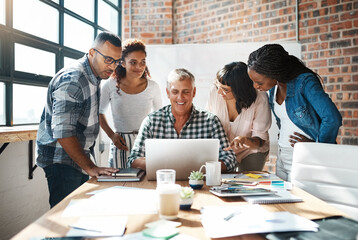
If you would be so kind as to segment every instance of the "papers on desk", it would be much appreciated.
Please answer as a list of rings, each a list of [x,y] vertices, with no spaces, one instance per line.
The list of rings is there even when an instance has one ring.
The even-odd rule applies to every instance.
[[[82,217],[75,223],[70,226],[71,228],[67,235],[69,237],[75,237],[79,236],[84,237],[96,237],[117,236],[121,236],[124,234],[125,228],[127,221],[127,216],[111,216],[101,217],[97,216],[95,217]]]
[[[318,225],[312,221],[288,212],[269,212],[259,205],[244,205],[242,206],[207,206],[202,209],[202,223],[207,236],[211,238],[218,238],[248,234],[259,233],[274,232],[297,231],[318,231]]]
[[[118,215],[141,214],[157,214],[157,198],[155,190],[132,188],[118,188],[112,187],[98,192],[88,199],[78,199],[72,200],[63,212],[62,217],[73,217],[96,216],[114,216]]]

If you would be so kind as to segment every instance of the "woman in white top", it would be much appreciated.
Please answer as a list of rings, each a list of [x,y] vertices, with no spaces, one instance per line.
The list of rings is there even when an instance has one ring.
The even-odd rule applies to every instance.
[[[117,168],[127,168],[127,160],[138,132],[141,122],[149,113],[162,107],[162,103],[159,85],[154,81],[149,79],[150,75],[146,63],[146,55],[145,46],[143,42],[137,39],[131,39],[124,42],[122,48],[123,48],[121,64],[117,67],[114,73],[109,80],[107,80],[101,88],[100,112],[100,123],[101,127],[106,133],[111,140],[111,144],[109,158],[109,166]],[[114,130],[111,129],[104,114],[110,104],[114,126]]]
[[[247,67],[245,63],[241,62],[233,62],[226,65],[217,72],[215,86],[211,88],[208,102],[206,108],[210,111],[218,116],[224,128],[228,138],[231,143],[231,148],[235,151],[238,163],[238,171],[259,171],[263,169],[269,150],[269,136],[268,131],[271,125],[271,112],[269,107],[267,94],[264,92],[259,92],[253,88],[252,82],[247,73]]]

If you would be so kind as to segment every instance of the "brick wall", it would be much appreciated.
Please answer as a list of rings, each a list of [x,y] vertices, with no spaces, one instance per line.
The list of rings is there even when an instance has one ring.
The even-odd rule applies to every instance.
[[[140,38],[148,44],[174,44],[197,43],[238,42],[273,41],[299,41],[302,45],[302,59],[308,67],[319,73],[324,80],[325,88],[339,109],[343,117],[343,123],[337,141],[341,143],[358,145],[358,49],[357,45],[358,37],[358,1],[336,0],[315,1],[309,0],[302,0],[298,2],[299,14],[298,26],[296,20],[296,1],[290,0],[283,1],[253,0],[175,0],[171,1],[137,0],[132,0],[132,9],[130,17],[129,10],[129,0],[124,0],[123,38],[135,37]],[[130,21],[132,26],[131,37],[129,29]],[[298,27],[298,35],[296,29]]]
[[[132,0],[130,5],[130,0],[122,0],[123,12],[123,39],[134,38],[138,38],[143,39],[145,43],[150,44],[173,44],[173,1],[171,0],[160,1],[152,0]]]

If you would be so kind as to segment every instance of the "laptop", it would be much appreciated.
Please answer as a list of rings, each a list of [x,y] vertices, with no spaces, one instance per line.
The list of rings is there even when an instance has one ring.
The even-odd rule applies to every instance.
[[[156,171],[159,169],[172,169],[176,170],[176,180],[187,180],[192,170],[198,171],[203,164],[208,161],[218,161],[219,155],[219,148],[220,144],[218,139],[146,139],[145,142],[146,169],[147,179],[150,180],[156,180]]]

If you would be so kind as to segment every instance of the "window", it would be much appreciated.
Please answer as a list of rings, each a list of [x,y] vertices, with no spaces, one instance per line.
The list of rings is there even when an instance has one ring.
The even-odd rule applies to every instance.
[[[14,115],[13,120],[15,125],[21,124],[32,123],[39,123],[44,106],[46,101],[47,89],[46,87],[39,87],[23,85],[18,84],[14,84],[13,87],[13,111]]]
[[[54,76],[56,72],[55,65],[55,54],[45,51],[15,43],[15,70],[25,72],[48,76]],[[36,61],[33,60],[35,55],[36,57]]]
[[[119,15],[118,11],[117,11],[103,0],[99,0],[99,9],[98,13],[99,25],[109,30],[114,33],[118,33],[118,19]]]
[[[94,19],[94,0],[64,0],[65,4],[64,2],[65,9],[66,8],[80,15],[89,20],[93,21]]]
[[[58,10],[40,1],[36,0],[25,0],[27,1],[19,0],[13,0],[13,26],[17,29],[31,34],[57,43],[59,42],[58,35],[59,35],[58,26],[59,13]],[[35,9],[30,11],[29,9]]]
[[[85,23],[77,19],[66,14],[65,13],[64,20],[64,45],[72,48],[77,49],[83,52],[87,52],[91,47],[94,37],[94,28]]]
[[[108,0],[111,2],[116,6],[118,6],[118,0]]]
[[[8,126],[38,123],[46,100],[47,87],[50,80],[60,69],[83,56],[89,50],[96,35],[102,31],[110,31],[121,35],[121,9],[122,1],[116,0],[0,0],[0,126]]]
[[[0,81],[0,125],[5,125],[5,92],[4,83],[1,83]]]
[[[77,59],[66,57],[64,57],[64,65],[65,67],[70,65]]]
[[[0,24],[6,25],[5,24],[5,17],[6,19],[5,10],[5,0],[0,0]]]

